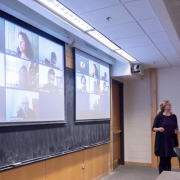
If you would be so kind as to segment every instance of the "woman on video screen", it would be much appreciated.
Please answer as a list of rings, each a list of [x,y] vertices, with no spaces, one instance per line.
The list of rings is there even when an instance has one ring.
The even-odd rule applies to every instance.
[[[19,57],[33,62],[34,60],[34,55],[33,51],[32,46],[26,34],[22,32],[21,31],[18,35],[17,43],[18,41],[17,56]]]
[[[98,70],[96,64],[93,64],[93,76],[94,78],[98,78],[99,77],[98,74]]]

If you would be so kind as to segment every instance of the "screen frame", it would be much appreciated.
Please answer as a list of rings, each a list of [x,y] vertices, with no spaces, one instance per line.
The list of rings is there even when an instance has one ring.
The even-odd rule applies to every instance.
[[[75,74],[75,84],[74,88],[75,98],[75,122],[80,123],[80,122],[84,123],[87,122],[91,122],[95,121],[93,122],[104,121],[111,121],[111,76],[110,78],[111,70],[111,66],[109,63],[109,75],[110,79],[109,77],[110,91],[110,118],[106,118],[92,119],[80,119],[82,120],[76,119],[76,55],[75,57],[76,48],[79,52],[80,51],[86,54],[87,54],[87,55],[97,59],[98,60],[104,62],[104,61],[92,55],[91,55],[88,53],[81,50],[80,49],[74,47],[73,50],[73,56],[74,62],[75,72],[74,70]]]
[[[3,19],[8,21],[14,23],[14,24],[26,29],[31,32],[36,34],[59,45],[62,46],[63,50],[64,71],[64,120],[57,120],[39,121],[34,121],[16,122],[0,122],[0,127],[9,126],[17,126],[32,125],[36,125],[53,124],[64,124],[67,122],[66,119],[67,115],[66,114],[66,75],[65,77],[66,72],[66,68],[65,53],[65,42],[35,27],[13,16],[1,10],[0,11],[0,18],[4,18]],[[4,49],[4,54],[6,54],[5,51],[5,46]],[[39,65],[39,62],[38,63]],[[5,87],[6,89],[6,86]]]

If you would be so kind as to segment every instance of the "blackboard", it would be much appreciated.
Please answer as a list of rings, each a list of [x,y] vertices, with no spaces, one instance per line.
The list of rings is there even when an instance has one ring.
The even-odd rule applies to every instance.
[[[74,92],[75,84],[75,73],[73,69],[67,68],[65,69],[66,103],[65,105],[66,109],[66,124],[53,124],[41,125],[19,126],[0,127],[0,171],[31,163],[50,158],[73,152],[87,148],[110,142],[110,121],[91,122],[83,123],[75,123],[75,96]]]

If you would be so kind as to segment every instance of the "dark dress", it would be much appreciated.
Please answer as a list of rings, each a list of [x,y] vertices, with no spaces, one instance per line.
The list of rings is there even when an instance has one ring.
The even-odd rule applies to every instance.
[[[173,121],[172,116],[164,116],[163,114],[163,118],[162,127],[166,130],[162,133],[163,135],[163,140],[164,150],[164,154],[159,155],[162,157],[176,157],[176,155],[173,149],[175,146],[174,133],[175,135],[174,126],[175,126]]]

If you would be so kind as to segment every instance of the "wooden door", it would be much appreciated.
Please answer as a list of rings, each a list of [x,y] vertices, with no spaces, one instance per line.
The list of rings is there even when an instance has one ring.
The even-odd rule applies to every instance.
[[[121,132],[120,121],[120,85],[118,83],[114,83],[113,81],[112,86],[112,90],[113,106],[113,161],[115,161],[119,162],[120,158],[121,158],[120,155],[121,151],[120,153],[120,136]]]

